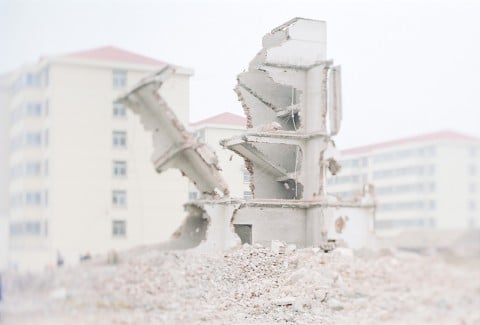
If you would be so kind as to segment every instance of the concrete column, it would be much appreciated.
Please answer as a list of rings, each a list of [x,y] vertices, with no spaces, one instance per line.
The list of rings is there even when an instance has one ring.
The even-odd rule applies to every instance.
[[[319,65],[310,69],[307,73],[306,99],[304,111],[304,120],[305,130],[307,133],[316,132],[326,132],[326,112],[327,108],[326,87],[326,78],[327,66]],[[322,137],[315,137],[307,140],[304,156],[304,164],[305,180],[303,198],[307,200],[314,200],[323,195],[323,184],[324,174],[321,156],[323,151],[326,147],[326,140]]]
[[[326,133],[327,93],[327,77],[328,67],[324,65],[318,65],[313,67],[307,72],[306,93],[306,102],[304,114],[305,124],[305,131],[308,133],[319,132]],[[324,137],[318,136],[307,140],[305,156],[305,183],[303,197],[306,200],[318,200],[325,195],[325,189],[324,184],[325,174],[322,156],[327,144]],[[319,207],[311,207],[306,212],[306,246],[316,246],[320,244],[322,239],[322,224],[324,220],[323,208]]]

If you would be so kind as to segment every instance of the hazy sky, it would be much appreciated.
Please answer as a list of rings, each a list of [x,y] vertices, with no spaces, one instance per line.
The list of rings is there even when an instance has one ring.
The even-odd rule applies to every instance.
[[[0,72],[6,72],[26,63],[34,61],[41,55],[58,54],[108,45],[112,45],[169,62],[194,68],[195,72],[191,85],[191,117],[192,121],[225,111],[243,114],[233,90],[236,77],[260,49],[262,36],[275,27],[296,16],[326,20],[328,33],[328,57],[342,65],[344,116],[341,135],[337,137],[337,145],[342,148],[444,129],[451,129],[480,137],[480,2],[468,1],[219,1],[151,1],[140,0],[76,1],[58,0],[20,1],[0,0]]]

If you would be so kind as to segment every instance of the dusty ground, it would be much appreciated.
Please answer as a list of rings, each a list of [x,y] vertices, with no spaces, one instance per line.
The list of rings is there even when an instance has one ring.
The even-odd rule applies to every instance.
[[[108,265],[105,257],[100,257],[78,266],[32,276],[7,275],[5,279],[5,299],[0,308],[2,323],[11,324],[212,324],[273,324],[282,323],[315,324],[480,324],[480,259],[445,258],[439,255],[425,256],[393,250],[351,252],[347,249],[337,249],[330,253],[307,249],[277,255],[269,248],[246,246],[221,255],[207,256],[192,251],[162,252],[153,247],[136,249],[121,254],[117,265]]]

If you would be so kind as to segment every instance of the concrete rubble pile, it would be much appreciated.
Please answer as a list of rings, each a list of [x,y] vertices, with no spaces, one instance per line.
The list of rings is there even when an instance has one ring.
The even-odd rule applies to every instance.
[[[281,240],[300,247],[319,246],[329,249],[341,241],[356,249],[368,245],[372,237],[375,206],[371,187],[365,187],[363,196],[353,201],[342,201],[328,194],[326,187],[327,172],[333,175],[339,172],[338,155],[332,137],[339,133],[342,119],[340,68],[326,58],[326,22],[300,18],[295,18],[274,29],[263,38],[263,48],[250,63],[248,70],[238,75],[236,92],[247,117],[247,130],[242,136],[223,140],[221,144],[244,158],[246,168],[251,174],[250,187],[254,198],[250,201],[230,197],[226,181],[220,176],[218,163],[214,152],[192,137],[174,115],[174,110],[161,95],[162,86],[175,72],[175,66],[167,66],[156,74],[145,79],[118,99],[139,115],[146,129],[152,132],[154,147],[152,161],[158,173],[170,168],[177,168],[192,181],[203,196],[186,204],[188,216],[167,246],[172,249],[197,247],[206,251],[221,251],[242,243],[268,244],[272,240]]]
[[[355,252],[346,248],[337,248],[328,254],[317,248],[296,249],[286,244],[282,254],[275,248],[245,245],[220,254],[205,255],[192,250],[172,252],[161,251],[156,247],[139,248],[119,254],[119,264],[108,264],[106,256],[98,257],[87,263],[70,269],[62,269],[28,278],[9,275],[6,279],[6,300],[1,310],[3,320],[9,323],[88,324],[194,324],[204,322],[210,324],[270,324],[285,323],[308,324],[366,324],[389,323],[416,324],[422,323],[445,324],[480,324],[480,278],[478,274],[479,260],[457,260],[455,264],[448,263],[439,255],[425,256],[388,249],[377,251],[362,250]]]

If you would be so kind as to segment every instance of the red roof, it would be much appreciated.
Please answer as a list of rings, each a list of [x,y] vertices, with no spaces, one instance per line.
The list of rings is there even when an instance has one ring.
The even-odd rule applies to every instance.
[[[246,125],[246,121],[245,117],[234,114],[227,112],[225,112],[200,121],[194,122],[196,123],[191,123],[191,126],[196,126],[208,124],[215,124],[230,125],[241,126],[245,127]]]
[[[98,60],[103,60],[124,62],[144,64],[153,65],[165,65],[165,62],[130,52],[111,46],[105,46],[107,47],[102,47],[68,54],[65,56],[70,57]]]
[[[462,134],[457,132],[451,131],[441,131],[432,133],[409,137],[402,138],[385,142],[379,143],[363,146],[342,150],[342,154],[353,154],[364,153],[372,151],[377,149],[381,149],[403,144],[415,142],[433,141],[438,140],[469,141],[476,141],[480,140],[479,138],[474,137]]]

